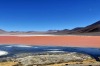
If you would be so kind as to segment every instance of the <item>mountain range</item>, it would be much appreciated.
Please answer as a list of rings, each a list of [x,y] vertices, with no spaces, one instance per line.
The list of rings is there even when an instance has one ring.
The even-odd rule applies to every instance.
[[[2,29],[0,29],[0,34],[7,34],[5,33],[10,34],[53,34],[62,35],[71,34],[84,35],[100,35],[100,21],[98,21],[94,23],[85,27],[77,27],[71,30],[67,29],[61,30],[49,30],[44,32],[34,31],[25,31],[27,32],[19,31],[11,31],[9,32]]]
[[[76,35],[80,34],[79,35],[83,34],[86,35],[84,34],[89,35],[93,35],[91,34],[96,35],[100,35],[100,21],[98,21],[94,23],[85,27],[77,27],[71,30],[66,29],[55,32],[57,34],[78,34]]]

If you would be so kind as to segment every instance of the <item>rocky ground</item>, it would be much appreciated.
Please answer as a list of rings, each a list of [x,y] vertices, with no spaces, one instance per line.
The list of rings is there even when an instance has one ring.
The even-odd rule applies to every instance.
[[[92,61],[88,61],[78,62],[70,62],[62,63],[58,63],[47,65],[28,65],[31,66],[100,66],[100,62],[94,61],[96,60],[90,60]],[[0,66],[24,66],[22,65],[17,62],[2,62],[1,61]]]
[[[10,57],[8,58],[7,56],[7,60],[4,60],[4,58],[1,60],[3,60],[0,64],[0,66],[3,66],[1,65],[6,66],[67,66],[72,65],[76,66],[74,65],[78,66],[79,64],[79,66],[84,65],[82,66],[87,65],[98,65],[99,66],[100,64],[100,62],[97,62],[94,58],[89,55],[80,53],[72,52],[68,52],[64,53],[46,53],[32,54],[22,54],[16,55],[16,59],[15,57],[11,58]]]
[[[22,54],[16,55],[16,59],[14,56],[11,60],[9,57],[9,60],[4,61],[0,62],[0,66],[100,66],[100,62],[97,62],[94,58],[89,55],[80,53],[72,52],[68,52],[64,53],[46,53],[40,54],[42,53],[36,54],[32,55],[34,54]]]

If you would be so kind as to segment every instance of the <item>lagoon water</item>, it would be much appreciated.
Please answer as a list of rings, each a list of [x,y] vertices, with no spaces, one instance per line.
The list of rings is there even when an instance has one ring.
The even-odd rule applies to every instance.
[[[76,52],[88,54],[95,58],[97,61],[99,56],[100,58],[100,49],[98,48],[89,48],[75,47],[68,47],[54,46],[35,46],[21,45],[0,45],[0,57],[11,56],[12,56],[19,53],[32,53],[45,52],[49,52],[53,53],[58,52]]]

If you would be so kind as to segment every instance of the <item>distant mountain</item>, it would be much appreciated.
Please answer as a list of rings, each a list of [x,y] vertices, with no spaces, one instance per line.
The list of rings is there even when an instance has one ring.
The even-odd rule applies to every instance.
[[[73,29],[70,31],[74,31],[79,30],[85,28],[83,27],[77,27]]]
[[[49,30],[46,32],[56,32],[60,30],[58,30]]]
[[[100,21],[97,21],[97,22],[85,27],[81,29],[74,31],[80,33],[85,33],[96,32],[100,32]]]
[[[100,25],[100,21],[97,21],[97,22],[89,26],[97,25]]]
[[[59,30],[49,30],[44,32],[36,31],[24,31],[26,32],[20,31],[12,31],[8,32],[4,30],[0,29],[0,34],[6,33],[11,34],[16,34],[14,35],[19,34],[53,34],[64,35],[69,34],[73,34],[77,35],[75,34],[84,35],[82,34],[87,35],[100,35],[100,21],[98,21],[94,23],[85,27],[77,27],[71,30],[67,29]]]
[[[0,29],[0,33],[5,33],[7,31]]]
[[[88,36],[90,32],[92,34],[90,35],[95,34],[95,35],[99,33],[97,32],[100,32],[100,21],[98,21],[94,23],[85,27],[77,27],[71,30],[66,29],[57,31],[57,32],[54,33],[57,34],[84,34],[82,33],[86,34],[85,33],[87,34],[88,32]]]
[[[54,34],[67,34],[71,31],[67,29],[63,29],[65,30],[59,30],[55,32],[52,33]]]

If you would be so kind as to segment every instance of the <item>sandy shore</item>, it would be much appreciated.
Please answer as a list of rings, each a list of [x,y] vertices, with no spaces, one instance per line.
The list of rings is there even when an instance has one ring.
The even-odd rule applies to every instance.
[[[43,66],[91,66],[89,65],[94,66],[99,66],[100,64],[100,62],[94,61],[84,61],[82,62],[71,62],[61,63],[57,64],[45,65]],[[18,62],[0,62],[0,66],[16,66]]]
[[[17,62],[0,62],[0,66],[13,66],[17,64]]]
[[[52,46],[72,46],[76,47],[74,46],[79,47],[100,47],[100,36],[77,36],[71,35],[73,36],[69,36],[65,35],[67,36],[63,36],[59,35],[61,36],[57,35],[56,36],[54,35],[1,35],[0,38],[0,44],[20,44],[35,45],[44,45],[49,46],[47,45]]]

